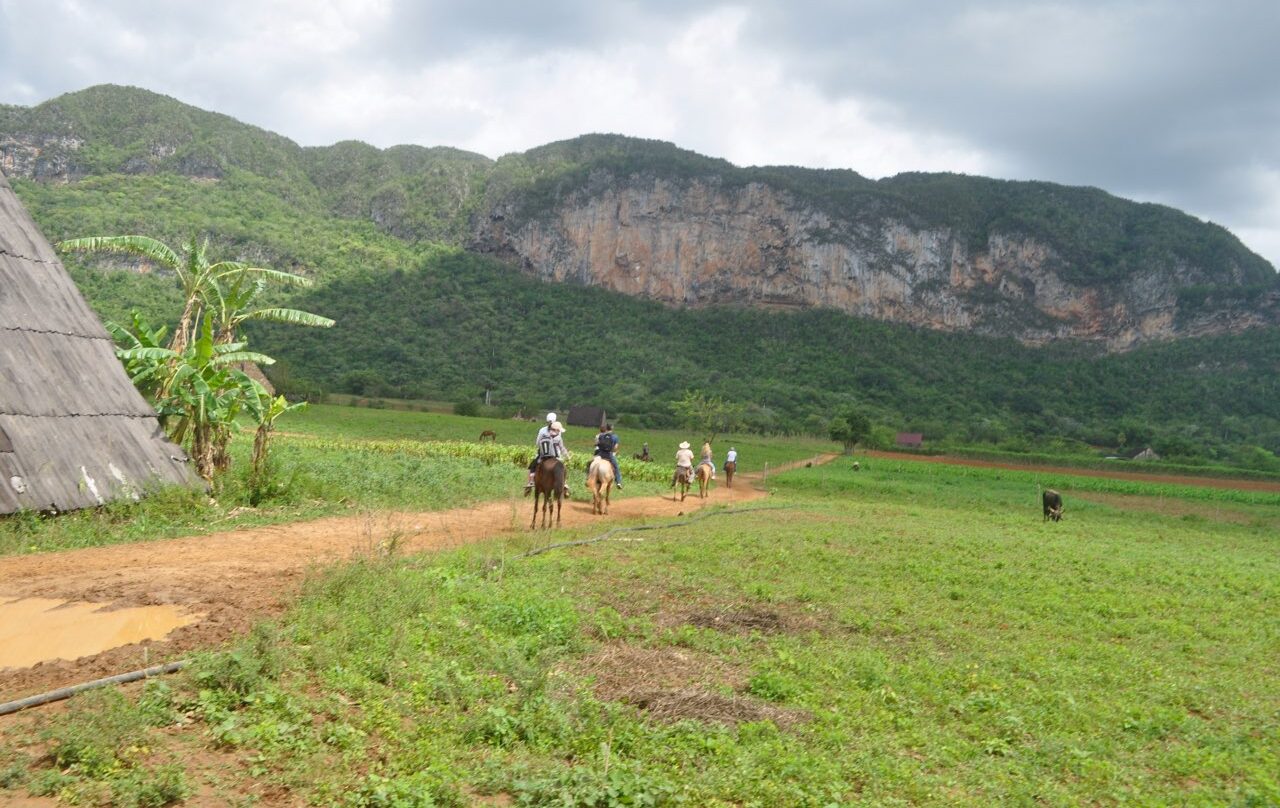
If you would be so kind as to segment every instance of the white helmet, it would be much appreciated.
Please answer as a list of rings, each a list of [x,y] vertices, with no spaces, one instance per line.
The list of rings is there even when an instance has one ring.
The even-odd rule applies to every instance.
[[[546,417],[546,420],[548,424],[554,423],[557,419],[557,416],[555,412],[549,412]]]

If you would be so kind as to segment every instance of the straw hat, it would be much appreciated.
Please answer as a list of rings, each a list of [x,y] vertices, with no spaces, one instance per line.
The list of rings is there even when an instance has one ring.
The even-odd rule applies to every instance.
[[[679,444],[678,448],[681,449],[690,449],[690,444],[686,441],[684,441]]]

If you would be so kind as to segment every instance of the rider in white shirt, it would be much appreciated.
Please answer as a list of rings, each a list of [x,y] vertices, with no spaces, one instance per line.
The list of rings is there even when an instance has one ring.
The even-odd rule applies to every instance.
[[[693,457],[693,453],[688,442],[680,442],[676,457],[676,471],[673,475],[671,487],[674,487],[679,476],[682,470],[692,479]]]

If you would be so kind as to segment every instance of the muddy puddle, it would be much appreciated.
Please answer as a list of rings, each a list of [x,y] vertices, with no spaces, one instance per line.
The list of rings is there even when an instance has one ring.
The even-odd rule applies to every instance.
[[[40,598],[25,598],[0,603],[0,669],[29,667],[43,661],[76,659],[121,646],[146,640],[160,640],[173,630],[198,622],[201,616],[185,613],[177,607],[164,605],[110,609],[109,604],[66,601]]]

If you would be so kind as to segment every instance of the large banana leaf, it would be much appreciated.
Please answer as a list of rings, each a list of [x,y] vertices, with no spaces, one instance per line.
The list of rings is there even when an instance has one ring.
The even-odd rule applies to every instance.
[[[253,311],[243,316],[243,320],[256,320],[315,327],[330,327],[336,324],[334,320],[308,312],[286,308],[268,308]]]
[[[149,237],[137,235],[99,236],[65,240],[56,244],[59,251],[88,251],[129,253],[149,258],[175,271],[180,270],[184,262],[173,250],[162,242]]]

